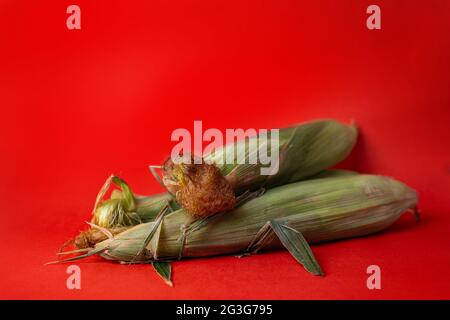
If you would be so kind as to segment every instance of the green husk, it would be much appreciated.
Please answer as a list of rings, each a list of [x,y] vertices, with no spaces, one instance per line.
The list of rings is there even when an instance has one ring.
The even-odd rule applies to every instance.
[[[167,284],[172,287],[173,283],[171,279],[171,274],[172,268],[170,263],[161,261],[154,261],[153,260],[152,265],[155,270],[161,277],[165,282]]]
[[[417,196],[416,192],[400,182],[384,176],[343,174],[345,175],[316,179],[293,183],[268,190],[264,195],[252,200],[229,212],[211,217],[208,222],[197,228],[191,217],[182,209],[169,214],[163,219],[157,238],[152,239],[144,252],[140,254],[143,243],[154,226],[153,222],[138,225],[114,237],[98,244],[95,249],[104,258],[113,260],[141,262],[174,260],[180,258],[198,257],[228,254],[239,254],[248,252],[248,247],[267,222],[274,221],[288,225],[302,234],[308,243],[314,243],[366,235],[383,230],[388,227],[409,208],[414,207],[417,203]],[[272,238],[261,250],[280,248],[283,244],[276,238]]]
[[[275,220],[269,222],[269,225],[285,248],[289,251],[296,260],[304,266],[307,271],[315,275],[319,275],[323,276],[324,274],[320,266],[312,253],[306,240],[300,232],[290,227]]]
[[[334,120],[318,120],[279,130],[279,170],[277,174],[261,176],[260,171],[264,164],[248,164],[250,147],[257,145],[259,149],[270,149],[270,141],[266,144],[258,144],[257,137],[253,137],[216,149],[205,157],[205,161],[216,163],[222,173],[233,185],[236,195],[241,194],[246,191],[272,187],[309,178],[345,159],[352,149],[356,141],[358,131],[354,125],[346,125]],[[153,221],[157,214],[167,205],[173,210],[179,209],[179,206],[169,193],[145,197],[134,195],[130,188],[122,179],[112,176],[108,180],[100,192],[94,209],[92,222],[102,227],[111,228],[134,225]],[[234,164],[221,164],[219,160],[226,156],[233,147],[235,151]],[[117,191],[107,200],[103,200],[104,195],[113,182],[123,191]],[[244,164],[237,164],[237,159],[244,158]]]
[[[338,163],[347,157],[356,142],[357,134],[357,129],[355,125],[346,125],[334,120],[317,120],[282,129],[279,132],[279,169],[277,173],[272,175],[261,175],[261,169],[267,166],[260,163],[248,164],[250,157],[249,150],[265,150],[270,149],[271,142],[270,138],[266,143],[261,143],[256,136],[241,140],[218,149],[205,157],[205,161],[215,163],[221,169],[222,173],[233,185],[237,194],[262,187],[268,188],[308,178]],[[235,150],[232,164],[221,164],[220,160],[225,159],[232,149]],[[243,164],[238,164],[241,157],[245,159]]]

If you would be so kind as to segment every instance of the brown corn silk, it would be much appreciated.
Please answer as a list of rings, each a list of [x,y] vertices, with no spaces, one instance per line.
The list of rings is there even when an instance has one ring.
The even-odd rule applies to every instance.
[[[219,168],[214,164],[207,164],[201,158],[199,163],[195,165],[193,157],[191,157],[191,163],[186,163],[174,164],[172,160],[168,159],[164,165],[164,181],[170,193],[175,195],[176,201],[190,214],[194,217],[201,218],[205,218],[216,213],[230,210],[235,207],[236,201],[233,188],[231,185],[221,173]]]

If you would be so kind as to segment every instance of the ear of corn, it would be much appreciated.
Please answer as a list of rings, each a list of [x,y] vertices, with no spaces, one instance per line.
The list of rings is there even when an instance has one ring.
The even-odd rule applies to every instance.
[[[168,205],[172,212],[181,208],[168,192],[149,196],[133,195],[134,199],[135,211],[137,218],[144,223],[154,221],[155,217]],[[135,224],[118,224],[117,221],[121,220],[123,221],[128,218],[119,216],[128,215],[117,200],[125,196],[122,190],[114,189],[109,200],[105,201],[105,205],[101,208],[104,210],[107,208],[111,209],[110,216],[103,224],[98,222],[97,216],[94,216],[93,223],[108,229],[111,234],[115,235],[124,231]],[[75,238],[71,241],[77,248],[89,248],[102,241],[108,239],[107,234],[98,228],[92,228],[83,231]],[[313,179],[357,175],[355,171],[339,170],[326,170],[312,177]],[[126,221],[135,221],[129,219]]]
[[[146,262],[150,260],[171,260],[181,258],[244,253],[248,252],[249,246],[267,222],[274,221],[288,225],[302,234],[308,243],[314,243],[364,235],[380,231],[388,227],[406,210],[416,205],[417,201],[416,192],[400,182],[387,177],[368,175],[349,175],[329,177],[288,184],[269,190],[263,195],[225,214],[211,217],[206,225],[198,225],[181,209],[166,216],[159,225],[149,245],[142,251],[142,246],[150,231],[155,229],[155,222],[141,224],[121,233],[113,238],[99,243],[90,254],[97,253],[107,259],[129,262]],[[281,243],[276,237],[259,249],[271,249],[281,247]]]
[[[250,150],[256,150],[260,151],[270,150],[272,141],[268,139],[266,143],[259,141],[259,135],[246,139],[240,140],[235,143],[219,148],[205,157],[206,161],[214,163],[221,169],[222,173],[233,185],[237,194],[247,190],[257,189],[263,186],[267,188],[301,180],[312,176],[338,163],[347,157],[356,142],[357,130],[354,125],[346,125],[334,120],[317,120],[282,129],[279,132],[278,151],[279,155],[278,172],[272,175],[261,175],[261,168],[268,166],[258,162],[254,164],[250,164]],[[233,164],[221,163],[221,160],[226,159],[229,153],[234,154]],[[243,164],[239,164],[239,159],[244,159]]]
[[[334,120],[318,120],[287,128],[281,129],[279,133],[279,170],[277,174],[268,176],[261,175],[260,171],[264,164],[249,164],[249,151],[254,149],[258,150],[270,148],[270,141],[266,144],[259,144],[256,136],[217,149],[205,157],[205,161],[216,164],[224,175],[232,184],[237,195],[247,190],[257,189],[262,187],[269,188],[287,183],[301,180],[312,176],[338,163],[348,155],[356,142],[357,130],[354,125],[346,125]],[[134,225],[141,223],[152,221],[160,210],[168,204],[173,209],[179,209],[178,203],[168,194],[161,194],[147,197],[135,196],[125,182],[117,177],[112,177],[113,182],[124,191],[115,193],[113,198],[97,202],[93,214],[93,223],[97,224],[102,227],[111,228]],[[231,150],[235,149],[234,164],[224,164],[220,162]],[[99,195],[99,199],[106,193],[105,186],[110,187],[111,181],[106,183]],[[243,164],[238,164],[238,159],[244,159]]]

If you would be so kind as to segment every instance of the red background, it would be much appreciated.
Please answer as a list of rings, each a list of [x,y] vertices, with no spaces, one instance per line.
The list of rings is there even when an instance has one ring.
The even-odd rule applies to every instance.
[[[0,298],[89,298],[207,298],[358,298],[369,299],[450,298],[450,255],[449,251],[450,113],[450,1],[375,1],[382,9],[382,30],[369,31],[365,25],[367,7],[373,1],[237,1],[75,1],[82,9],[82,31],[70,31],[65,26],[67,1],[23,1],[1,0],[0,5],[0,165],[2,172],[0,187],[1,221]],[[110,173],[118,173],[128,181],[136,192],[146,194],[162,191],[147,170],[147,164],[159,164],[171,150],[170,133],[177,128],[192,128],[194,120],[203,120],[204,128],[273,128],[322,117],[332,117],[346,121],[355,120],[361,129],[361,139],[345,166],[364,172],[395,176],[419,191],[423,222],[415,225],[411,215],[405,215],[387,232],[369,237],[313,246],[314,253],[328,276],[321,278],[310,276],[284,251],[258,255],[243,259],[223,257],[174,262],[174,288],[167,287],[149,266],[124,266],[95,258],[79,263],[82,273],[82,290],[66,289],[66,265],[45,266],[63,242],[85,227],[98,189]],[[382,289],[371,291],[366,288],[366,267],[372,264],[380,265],[382,272]]]

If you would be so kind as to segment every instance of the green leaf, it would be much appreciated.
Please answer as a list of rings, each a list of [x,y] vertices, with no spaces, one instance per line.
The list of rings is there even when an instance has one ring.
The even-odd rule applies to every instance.
[[[321,269],[312,252],[307,242],[303,236],[300,232],[286,225],[279,222],[273,220],[269,222],[272,229],[278,237],[283,245],[299,263],[301,263],[307,271],[315,275],[323,276],[324,274]]]
[[[157,261],[153,261],[152,264],[153,267],[156,271],[169,286],[173,287],[173,283],[171,280],[171,273],[172,269],[171,264],[170,262]]]
[[[134,195],[129,186],[125,181],[117,176],[113,176],[112,178],[112,182],[118,186],[120,188],[121,188],[123,193],[122,198],[124,204],[124,208],[128,211],[131,211],[135,209],[135,200]]]

